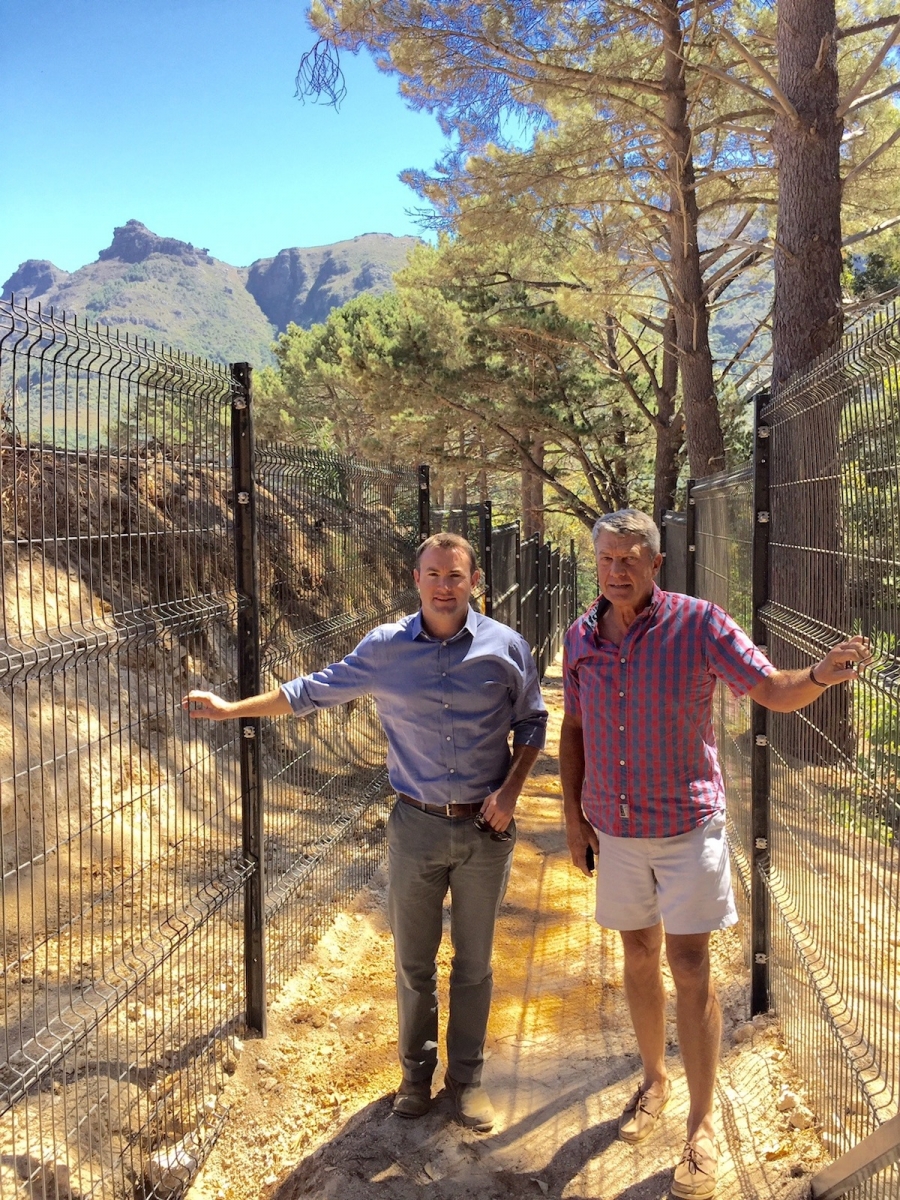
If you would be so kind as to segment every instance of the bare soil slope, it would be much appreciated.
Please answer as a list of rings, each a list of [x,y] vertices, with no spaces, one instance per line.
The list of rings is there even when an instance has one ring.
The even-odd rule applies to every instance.
[[[485,1078],[499,1115],[491,1135],[478,1135],[455,1125],[445,1096],[422,1121],[404,1121],[390,1115],[390,1097],[397,1080],[392,955],[384,908],[383,874],[339,920],[272,1006],[268,1039],[247,1043],[227,1095],[231,1119],[189,1194],[189,1200],[299,1200],[300,1196],[346,1200],[478,1200],[549,1197],[649,1200],[665,1196],[682,1143],[688,1101],[677,1053],[673,1011],[669,1013],[675,1091],[658,1135],[639,1148],[616,1140],[616,1118],[640,1076],[622,989],[618,937],[594,925],[590,885],[568,864],[555,756],[561,704],[558,678],[550,677],[545,690],[551,709],[551,740],[520,806],[518,847],[495,952],[495,992]],[[761,1200],[786,1196],[823,1156],[815,1130],[795,1131],[775,1105],[784,1082],[797,1088],[774,1021],[747,1028],[747,993],[738,936],[732,932],[716,940],[715,963],[726,1026],[718,1099],[723,1175],[722,1200]],[[440,969],[446,980],[450,949],[444,945]]]

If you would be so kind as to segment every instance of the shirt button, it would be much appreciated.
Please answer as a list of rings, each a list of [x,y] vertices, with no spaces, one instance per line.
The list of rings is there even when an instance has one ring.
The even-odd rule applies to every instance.
[[[449,703],[445,703],[444,706],[445,709],[449,709],[450,706]]]
[[[625,696],[625,692],[623,691],[621,691],[618,693],[620,698]]]
[[[625,760],[619,760],[619,765],[624,766],[625,764]]]
[[[624,731],[625,729],[625,727],[621,725],[619,727],[619,731]]]
[[[451,739],[452,738],[448,735],[445,740],[450,741]]]
[[[626,659],[625,658],[621,658],[620,661],[620,663],[624,665],[626,663]]]
[[[445,647],[447,644],[447,642],[442,640],[441,645]]]
[[[446,677],[447,672],[442,672],[442,677]]]
[[[451,774],[455,773],[455,769],[450,768],[449,773]]]
[[[626,794],[623,793],[619,795],[621,800],[625,800],[626,798]]]

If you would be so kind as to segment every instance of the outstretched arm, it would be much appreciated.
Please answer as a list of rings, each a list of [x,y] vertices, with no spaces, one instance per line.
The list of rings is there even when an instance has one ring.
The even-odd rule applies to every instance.
[[[751,699],[771,710],[781,712],[793,712],[807,705],[819,697],[829,686],[858,678],[860,668],[871,662],[871,646],[868,638],[857,635],[834,646],[824,658],[810,669],[776,671],[748,692]]]
[[[559,752],[560,778],[563,794],[567,843],[573,863],[586,875],[590,874],[586,862],[586,850],[589,845],[596,854],[598,847],[596,832],[584,816],[581,804],[581,797],[585,773],[585,759],[582,727],[580,721],[570,713],[565,713],[560,733]]]
[[[280,687],[269,692],[236,701],[227,701],[212,692],[197,690],[193,690],[183,697],[181,705],[189,714],[191,718],[203,718],[218,721],[238,718],[275,716],[291,714],[292,708]]]

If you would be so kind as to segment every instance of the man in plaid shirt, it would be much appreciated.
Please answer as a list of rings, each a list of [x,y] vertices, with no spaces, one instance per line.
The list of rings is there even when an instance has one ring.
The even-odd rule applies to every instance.
[[[788,713],[808,704],[830,686],[856,677],[857,665],[871,657],[868,640],[857,636],[839,644],[809,670],[778,671],[725,612],[710,602],[658,589],[654,580],[661,564],[659,531],[648,515],[628,509],[599,518],[593,532],[601,597],[567,631],[564,646],[564,717],[560,741],[560,765],[568,843],[573,863],[589,876],[597,859],[597,922],[621,932],[624,952],[624,986],[643,1064],[643,1080],[618,1121],[621,1139],[639,1143],[652,1132],[672,1090],[665,1064],[665,1000],[661,971],[663,941],[676,989],[678,1035],[690,1097],[686,1145],[673,1179],[672,1195],[691,1200],[712,1196],[716,1187],[717,1155],[713,1121],[713,1099],[722,1016],[710,977],[709,934],[736,922],[725,833],[724,792],[712,724],[712,699],[717,679],[724,681],[736,697],[747,696],[771,709]]]

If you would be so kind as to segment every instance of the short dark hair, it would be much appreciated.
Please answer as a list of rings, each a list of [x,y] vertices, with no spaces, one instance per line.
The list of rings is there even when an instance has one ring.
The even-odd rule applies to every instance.
[[[449,531],[442,531],[427,538],[420,544],[416,552],[415,567],[419,569],[422,556],[426,551],[433,548],[440,549],[456,549],[465,551],[468,555],[470,562],[470,573],[474,574],[478,567],[475,550],[467,539],[460,535]]]

